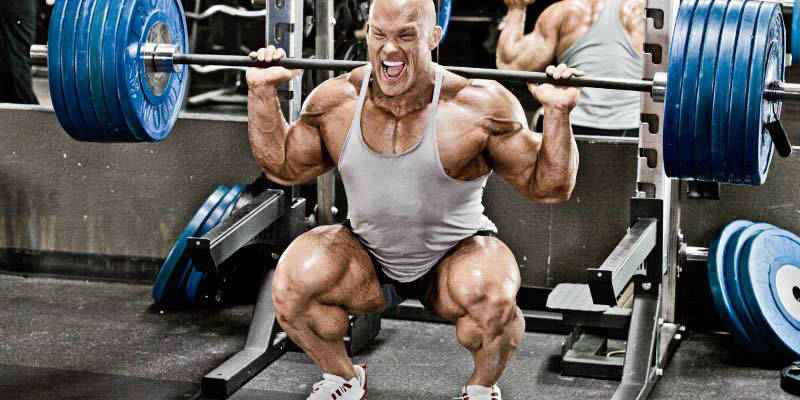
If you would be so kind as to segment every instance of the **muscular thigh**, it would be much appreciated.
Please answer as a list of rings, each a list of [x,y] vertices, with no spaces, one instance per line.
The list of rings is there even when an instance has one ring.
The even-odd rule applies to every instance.
[[[426,297],[428,305],[433,313],[446,320],[453,321],[472,312],[480,312],[484,307],[488,313],[494,306],[505,302],[514,301],[520,286],[519,268],[510,249],[499,238],[484,236],[474,236],[464,240],[440,262],[436,270]]]
[[[327,305],[341,306],[354,315],[383,310],[383,294],[372,262],[366,250],[350,230],[341,225],[331,225],[316,228],[298,237],[282,255],[277,265],[273,289],[276,297],[300,303],[315,301]]]

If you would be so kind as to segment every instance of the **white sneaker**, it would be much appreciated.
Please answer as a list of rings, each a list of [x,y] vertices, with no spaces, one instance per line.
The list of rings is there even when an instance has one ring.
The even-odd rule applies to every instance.
[[[346,381],[342,378],[338,376],[329,374],[323,374],[323,380],[314,384],[310,395],[306,400],[366,400],[367,392],[367,378],[364,364],[353,365],[355,377],[349,381]]]
[[[454,400],[502,400],[501,392],[498,386],[488,387],[477,385],[462,386],[462,396],[460,397],[454,398]]]

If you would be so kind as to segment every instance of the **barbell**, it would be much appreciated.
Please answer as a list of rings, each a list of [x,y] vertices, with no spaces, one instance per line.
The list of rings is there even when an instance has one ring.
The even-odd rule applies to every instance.
[[[772,157],[773,144],[781,156],[788,156],[793,148],[780,122],[782,100],[800,100],[800,85],[784,82],[785,30],[779,5],[772,2],[732,0],[682,1],[677,14],[669,52],[667,74],[657,73],[653,80],[614,79],[585,76],[555,81],[543,73],[462,67],[444,67],[452,72],[470,78],[539,83],[645,92],[665,105],[662,124],[664,169],[669,177],[757,185],[764,183]],[[160,141],[168,135],[176,120],[185,96],[187,80],[186,64],[257,67],[280,66],[295,69],[350,71],[367,63],[356,61],[288,58],[272,63],[259,62],[246,56],[187,54],[187,28],[181,0],[63,0],[55,5],[50,23],[48,45],[36,45],[31,48],[31,64],[47,65],[53,106],[60,124],[71,137],[83,141],[106,142],[133,142]]]

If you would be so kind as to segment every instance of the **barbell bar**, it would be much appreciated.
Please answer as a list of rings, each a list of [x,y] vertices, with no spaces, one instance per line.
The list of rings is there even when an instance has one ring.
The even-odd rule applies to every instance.
[[[360,61],[325,59],[287,58],[272,62],[254,60],[248,56],[181,53],[179,46],[167,45],[144,44],[140,53],[142,58],[149,67],[148,73],[167,73],[180,71],[173,66],[186,65],[203,65],[265,68],[278,66],[290,69],[343,71],[349,71],[366,65],[367,61]],[[574,76],[567,80],[556,80],[541,72],[518,71],[454,66],[442,66],[446,70],[467,78],[492,80],[508,82],[537,83],[548,83],[563,86],[596,88],[650,93],[656,101],[663,101],[666,88],[666,73],[657,73],[653,80],[638,80],[634,79],[582,77]],[[773,81],[763,93],[768,100],[778,101],[789,100],[800,101],[800,84]],[[48,49],[47,45],[32,45],[30,51],[30,57],[32,65],[47,66]]]
[[[652,80],[621,79],[585,76],[556,81],[544,73],[461,67],[444,67],[463,77],[515,82],[543,83],[649,93],[655,101],[664,102],[663,137],[664,169],[670,177],[757,185],[764,182],[772,156],[773,143],[779,155],[788,156],[793,148],[780,123],[781,102],[800,100],[800,85],[784,82],[785,30],[779,5],[772,2],[733,0],[682,1],[678,11],[671,41],[667,74],[657,73]],[[47,46],[31,46],[31,64],[48,65],[54,107],[65,130],[77,140],[105,142],[159,141],[166,137],[175,123],[186,88],[186,64],[250,67],[280,66],[292,69],[349,71],[367,63],[358,61],[288,58],[270,63],[260,62],[247,56],[188,54],[181,52],[187,45],[185,15],[180,0],[116,2],[112,0],[65,0],[57,3],[53,11]],[[110,126],[114,128],[90,132],[75,127]],[[91,93],[89,99],[76,93]],[[91,85],[91,91],[80,85]]]

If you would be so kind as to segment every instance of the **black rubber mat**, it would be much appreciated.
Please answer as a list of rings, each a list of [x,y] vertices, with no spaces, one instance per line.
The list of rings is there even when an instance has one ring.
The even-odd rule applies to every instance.
[[[175,399],[198,398],[200,378],[242,347],[250,317],[250,306],[215,309],[160,309],[152,306],[150,286],[0,275],[0,388],[0,399]],[[471,356],[457,343],[452,325],[384,319],[381,333],[354,361],[367,363],[370,382],[370,400],[450,399],[459,395],[459,388],[471,371]],[[684,340],[653,392],[650,399],[792,399],[780,389],[778,369],[752,364],[727,335],[703,334]],[[544,399],[608,399],[616,388],[618,382],[567,377],[559,374],[559,355],[563,335],[528,333],[500,384],[506,400],[539,398]],[[304,354],[289,353],[260,374],[231,398],[235,399],[286,400],[305,399],[312,385],[321,378],[321,373]]]

